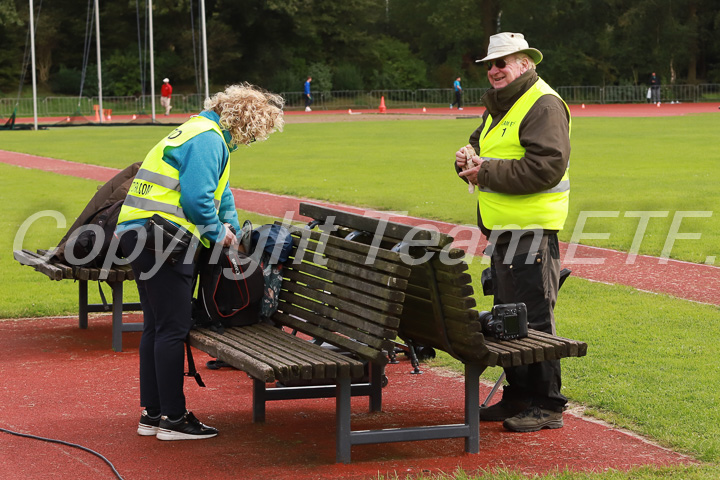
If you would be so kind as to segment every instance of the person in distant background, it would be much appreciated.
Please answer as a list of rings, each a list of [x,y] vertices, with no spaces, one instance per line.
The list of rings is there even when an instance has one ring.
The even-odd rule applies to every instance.
[[[463,110],[462,102],[462,98],[463,92],[461,85],[461,77],[458,76],[454,82],[453,87],[455,94],[455,101],[449,106],[451,110],[456,103],[459,110]]]
[[[311,110],[310,106],[313,102],[311,94],[311,87],[312,77],[308,76],[306,81],[304,84],[305,112],[310,112]]]
[[[163,78],[163,84],[161,88],[161,104],[165,109],[165,116],[168,116],[170,111],[172,108],[171,103],[172,87],[169,82],[169,78]]]
[[[660,104],[660,99],[661,81],[654,71],[650,77],[651,99],[652,103]]]

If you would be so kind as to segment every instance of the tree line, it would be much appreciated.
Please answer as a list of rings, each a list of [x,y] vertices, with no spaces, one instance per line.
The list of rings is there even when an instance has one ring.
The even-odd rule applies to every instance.
[[[655,71],[664,84],[720,83],[720,36],[714,34],[720,27],[720,3],[715,0],[514,0],[342,0],[205,0],[211,92],[233,82],[247,81],[277,92],[300,91],[307,75],[313,76],[313,90],[351,90],[449,88],[456,77],[461,75],[464,87],[487,87],[486,70],[474,62],[485,54],[490,35],[502,31],[522,32],[531,45],[546,55],[538,71],[552,85],[644,85]],[[97,92],[95,41],[91,0],[34,0],[36,21],[36,63],[38,83],[44,93],[78,95],[93,95]],[[103,95],[137,95],[150,93],[147,0],[100,0]],[[179,93],[203,93],[201,61],[199,0],[153,0],[153,15],[156,91],[163,77],[169,77]],[[0,0],[0,90],[4,96],[14,96],[31,78],[28,65],[28,0]]]

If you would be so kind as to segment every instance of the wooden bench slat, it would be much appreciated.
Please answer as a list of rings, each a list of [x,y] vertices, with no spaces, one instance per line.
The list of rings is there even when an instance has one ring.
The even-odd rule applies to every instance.
[[[326,363],[326,370],[329,368],[336,373],[329,373],[326,371],[326,377],[316,377],[333,379],[339,376],[349,376],[354,379],[358,378],[362,378],[365,373],[365,366],[362,360],[346,355],[342,353],[300,338],[276,327],[268,325],[258,325],[271,337],[275,336],[280,337],[289,336],[297,342],[297,348],[302,349],[305,355],[316,358],[320,361],[328,362],[328,358],[332,360],[332,363]]]
[[[265,365],[269,366],[274,370],[275,378],[294,379],[299,379],[301,375],[300,369],[300,365],[288,361],[276,353],[275,349],[268,351],[262,348],[257,348],[257,343],[252,340],[251,336],[253,329],[253,325],[245,327],[246,335],[238,334],[229,329],[224,334],[220,334],[211,330],[204,332],[206,336],[213,339],[219,344],[231,347],[233,351],[241,352],[246,355]],[[307,376],[308,367],[305,370]]]
[[[282,324],[298,330],[311,336],[322,339],[328,343],[337,347],[351,351],[370,361],[376,362],[380,365],[385,365],[388,361],[387,357],[383,352],[368,346],[363,345],[351,339],[338,335],[326,335],[326,330],[298,319],[278,311],[273,315],[273,319],[277,320]]]
[[[366,321],[385,326],[396,328],[399,323],[399,318],[389,313],[373,310],[367,307],[355,304],[314,289],[307,287],[295,282],[283,282],[282,290],[301,296],[299,297],[292,297],[291,301],[288,297],[288,301],[296,302],[312,310],[318,302],[326,303],[332,307],[340,309],[353,314]],[[281,300],[284,294],[281,292]],[[308,299],[301,299],[305,297]]]
[[[308,275],[300,271],[291,268],[287,268],[284,273],[285,277],[297,283],[305,284],[309,288],[322,291],[333,296],[336,300],[349,303],[353,305],[358,305],[360,309],[368,308],[392,315],[398,315],[402,310],[402,303],[395,302],[391,302],[381,299],[342,285],[338,283],[329,282],[314,276]],[[334,306],[341,307],[340,303]],[[358,315],[363,315],[362,310]]]
[[[15,260],[24,265],[31,266],[37,271],[44,274],[53,280],[62,280],[63,276],[62,270],[48,263],[46,259],[32,251],[26,250],[14,251],[13,254]]]
[[[581,342],[574,340],[561,337],[543,332],[537,331],[533,331],[538,337],[542,337],[546,339],[551,340],[562,343],[567,346],[568,351],[566,355],[572,357],[577,357],[586,355],[587,349],[587,345],[585,342]]]
[[[323,222],[330,216],[334,217],[333,224],[350,227],[356,230],[366,231],[375,234],[377,230],[379,219],[355,214],[335,209],[307,203],[301,203],[299,207],[299,213],[304,216]],[[419,229],[419,228],[395,222],[386,221],[384,229],[382,233],[383,237],[394,239],[398,241],[405,240],[408,234],[415,233],[412,237],[415,240],[427,240],[432,244],[441,248],[446,245],[452,243],[452,238],[435,230]]]
[[[397,334],[397,326],[399,323],[399,318],[395,317],[387,317],[388,322],[384,324],[375,323],[359,317],[345,311],[338,310],[332,306],[322,303],[315,302],[305,297],[296,295],[290,290],[283,290],[280,294],[280,300],[287,302],[289,304],[296,304],[304,309],[308,309],[314,311],[323,316],[337,320],[350,327],[361,330],[377,338],[384,339],[394,339]]]
[[[261,379],[266,383],[270,383],[276,381],[275,372],[271,367],[242,352],[232,348],[224,343],[218,341],[213,337],[206,334],[211,330],[205,329],[190,331],[189,341],[192,346],[241,370],[246,372],[255,378]]]
[[[344,273],[351,276],[364,281],[369,281],[388,288],[404,290],[409,283],[406,279],[363,268],[358,268],[358,266],[341,262],[331,258],[327,260],[326,267],[331,270]]]
[[[554,346],[542,343],[526,337],[515,341],[518,344],[531,350],[533,356],[532,359],[533,362],[541,362],[547,360],[552,360],[556,358]]]
[[[280,336],[284,341],[293,342],[293,349],[299,349],[308,355],[313,355],[317,357],[318,361],[326,363],[326,374],[328,373],[327,366],[334,364],[334,376],[325,377],[331,379],[340,377],[359,378],[363,376],[364,372],[364,364],[361,360],[347,356],[298,337],[289,333],[267,325],[257,326],[263,328],[269,336],[276,335]],[[333,364],[327,363],[329,359]]]
[[[312,378],[332,379],[337,378],[337,373],[339,369],[337,359],[331,362],[327,362],[327,357],[318,355],[313,349],[307,349],[300,345],[287,342],[292,347],[286,349],[288,355],[300,356],[311,362],[312,368]],[[275,344],[280,345],[287,341],[287,337],[292,336],[280,328],[267,325],[260,324],[255,327],[255,334],[264,340],[269,346]],[[306,343],[310,342],[302,340]]]
[[[290,335],[311,355],[315,355],[321,359],[331,358],[338,373],[336,376],[330,376],[327,378],[337,378],[342,367],[343,371],[343,375],[345,375],[344,370],[347,370],[351,378],[359,378],[364,375],[365,365],[363,361],[354,356],[350,356],[328,348],[300,338],[294,335]],[[268,331],[270,335],[286,335],[289,333],[271,325],[262,325],[262,327]]]
[[[531,341],[543,347],[545,351],[545,359],[558,359],[566,357],[568,349],[565,345],[560,342],[556,342],[551,339],[540,337],[536,335],[532,329],[529,332],[529,336],[522,340]]]
[[[487,338],[484,340],[488,343],[493,343],[498,348],[503,349],[511,353],[513,360],[513,366],[522,365],[527,365],[535,362],[533,348],[522,345],[520,342],[516,341],[501,340],[492,338]]]
[[[460,309],[447,304],[442,304],[442,311],[447,321],[464,322],[471,322],[478,319],[478,312],[470,308]],[[422,314],[432,310],[433,306],[432,301],[426,298],[421,298],[411,295],[406,295],[406,299],[403,308],[404,315],[411,315],[418,312]]]
[[[466,273],[455,274],[440,270],[435,270],[435,277],[440,284],[445,284],[455,286],[471,285],[472,281],[472,277]],[[414,267],[409,278],[409,283],[419,285],[424,287],[428,285],[428,276],[426,266],[422,265]]]
[[[312,379],[314,371],[311,362],[299,355],[288,354],[289,349],[285,348],[283,343],[276,339],[274,343],[263,342],[263,338],[256,335],[256,329],[245,327],[227,328],[222,336],[235,342],[242,350],[256,358],[260,359],[274,367],[277,377],[281,379]]]
[[[377,259],[373,261],[371,266],[367,264],[368,257],[366,255],[349,251],[326,243],[321,243],[313,241],[308,241],[302,238],[293,237],[294,246],[296,247],[295,251],[290,255],[294,258],[298,258],[313,263],[315,259],[320,258],[336,259],[348,263],[375,271],[378,271],[403,278],[407,278],[410,274],[410,268],[403,263],[399,262],[395,263]],[[348,241],[343,241],[346,243],[352,243]]]
[[[302,267],[293,269],[298,272],[303,274],[321,278],[333,283],[353,288],[353,289],[391,302],[400,303],[404,301],[405,295],[401,289],[388,288],[387,285],[378,285],[365,282],[358,282],[356,278],[352,277],[340,272],[317,266],[307,263],[303,263]],[[292,268],[292,265],[286,266],[285,271]]]
[[[328,341],[338,333],[342,335],[348,336],[376,349],[387,349],[388,343],[386,339],[376,337],[366,334],[360,330],[354,329],[334,320],[331,318],[309,312],[290,303],[282,302],[278,308],[286,314],[301,318],[309,324],[313,325],[322,329],[324,334],[318,338]]]
[[[300,228],[290,225],[282,224],[294,234],[299,236],[308,235],[317,240],[322,235],[322,239],[330,245],[343,248],[360,254],[366,257],[371,254],[378,258],[395,263],[398,263],[402,261],[400,254],[387,248],[377,247],[377,248],[360,241],[349,240],[345,239],[345,235],[351,231],[347,230],[343,236],[339,237],[332,235],[325,235],[315,230],[309,230],[306,228]]]
[[[472,296],[472,287],[471,285],[469,293],[462,295],[443,294],[441,289],[441,301],[443,305],[449,306],[458,309],[470,309],[478,306],[476,301]],[[421,287],[415,284],[409,284],[406,293],[406,299],[408,295],[422,299],[430,299],[430,288]]]

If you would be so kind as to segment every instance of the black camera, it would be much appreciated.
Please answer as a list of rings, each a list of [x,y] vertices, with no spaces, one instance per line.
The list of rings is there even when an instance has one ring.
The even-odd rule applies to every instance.
[[[528,336],[527,310],[525,303],[514,303],[512,304],[505,304],[495,305],[491,311],[486,311],[480,312],[480,320],[484,334],[502,340],[509,340],[513,339],[524,338]]]

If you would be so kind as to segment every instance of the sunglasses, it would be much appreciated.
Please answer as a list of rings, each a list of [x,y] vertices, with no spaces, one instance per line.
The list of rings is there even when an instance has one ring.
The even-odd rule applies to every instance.
[[[500,59],[492,60],[485,62],[488,71],[492,69],[493,65],[497,66],[498,69],[502,69],[506,67],[507,63],[506,63],[505,59],[501,58]]]

